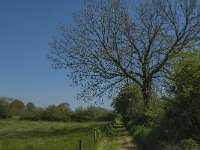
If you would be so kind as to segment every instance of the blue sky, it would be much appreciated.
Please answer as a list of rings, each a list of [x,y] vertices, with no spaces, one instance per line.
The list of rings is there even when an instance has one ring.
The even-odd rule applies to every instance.
[[[0,71],[0,96],[7,96],[22,99],[24,103],[31,101],[35,103],[38,106],[44,107],[50,104],[57,104],[61,102],[68,102],[73,109],[79,106],[87,106],[88,104],[74,99],[78,90],[80,89],[70,87],[70,81],[66,76],[64,70],[57,71],[51,68],[51,62],[47,59],[47,55],[50,49],[48,44],[51,40],[51,36],[56,32],[56,27],[60,21],[66,23],[70,23],[73,19],[73,13],[81,9],[82,5],[82,0],[0,0]],[[109,108],[109,102],[105,102],[103,106]]]

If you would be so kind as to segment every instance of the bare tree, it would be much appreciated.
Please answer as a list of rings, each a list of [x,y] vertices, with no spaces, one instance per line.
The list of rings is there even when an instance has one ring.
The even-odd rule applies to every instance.
[[[144,99],[147,106],[151,95],[151,90],[154,80],[162,76],[166,69],[171,58],[175,56],[180,50],[186,50],[189,46],[193,45],[197,46],[199,44],[200,30],[200,10],[198,1],[194,0],[151,0],[139,3],[135,9],[129,7],[128,3],[124,0],[87,0],[84,4],[84,9],[74,15],[74,23],[70,26],[61,25],[59,28],[59,35],[50,43],[51,49],[50,58],[53,62],[53,66],[57,69],[62,68],[71,70],[71,74],[69,74],[75,85],[79,84],[83,86],[83,90],[80,97],[84,98],[88,95],[93,96],[102,96],[107,90],[111,90],[122,87],[127,82],[134,82],[140,86],[143,94]]]

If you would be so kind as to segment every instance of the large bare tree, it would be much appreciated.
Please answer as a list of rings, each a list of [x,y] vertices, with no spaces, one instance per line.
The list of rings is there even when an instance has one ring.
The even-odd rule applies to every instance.
[[[121,87],[127,82],[134,82],[140,86],[143,94],[144,99],[147,106],[151,95],[152,85],[155,79],[161,77],[167,67],[170,60],[173,57],[181,50],[185,50],[192,45],[196,47],[199,43],[200,31],[200,10],[198,1],[194,0],[150,0],[138,3],[136,7],[130,7],[130,3],[124,0],[88,0],[84,2],[84,9],[74,15],[74,21],[70,26],[60,25],[58,35],[50,44],[51,48],[50,58],[53,62],[53,66],[57,69],[59,68],[70,69],[70,76],[74,84],[82,85],[83,90],[80,97],[85,98],[90,95],[91,97],[104,95],[106,91]]]

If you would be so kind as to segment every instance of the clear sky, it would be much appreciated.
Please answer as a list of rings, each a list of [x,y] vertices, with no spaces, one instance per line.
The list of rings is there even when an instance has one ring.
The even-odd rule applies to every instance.
[[[58,22],[70,23],[73,19],[73,13],[76,11],[81,9],[82,5],[82,0],[0,0],[0,71],[0,96],[7,96],[21,99],[25,103],[32,101],[37,106],[45,107],[50,104],[57,104],[61,102],[68,102],[73,109],[79,106],[87,106],[88,104],[74,99],[78,90],[80,90],[70,87],[70,81],[66,76],[64,71],[53,70],[51,67],[51,62],[47,59],[47,55],[50,49],[48,44],[51,40],[51,36],[55,33]],[[109,108],[109,102],[105,102],[103,106]]]

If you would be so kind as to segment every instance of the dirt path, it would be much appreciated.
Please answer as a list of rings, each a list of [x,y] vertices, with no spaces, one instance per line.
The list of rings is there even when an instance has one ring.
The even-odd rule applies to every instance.
[[[121,150],[137,150],[137,149],[136,145],[134,145],[132,137],[127,133],[129,132],[127,132],[125,127],[121,127],[116,129],[115,129],[117,133],[117,135],[119,138],[119,142],[121,145]]]
[[[99,145],[98,149],[96,150],[109,150],[110,146],[109,138],[106,138],[102,141],[101,142]]]
[[[101,142],[99,147],[98,150],[138,150],[136,145],[134,145],[132,138],[128,133],[126,130],[126,128],[122,125],[118,125],[113,129],[114,135],[112,139],[106,138],[108,139],[106,139]]]

